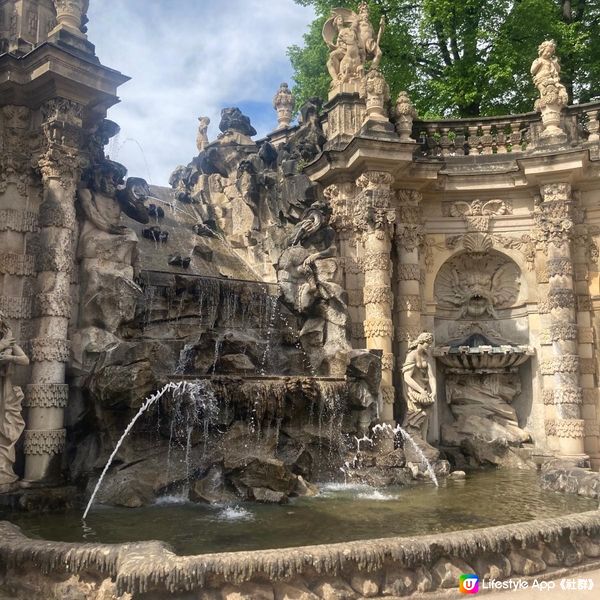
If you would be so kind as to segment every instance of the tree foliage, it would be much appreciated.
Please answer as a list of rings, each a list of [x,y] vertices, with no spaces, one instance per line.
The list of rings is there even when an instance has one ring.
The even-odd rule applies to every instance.
[[[382,42],[383,59],[381,67],[394,95],[408,89],[421,117],[493,115],[531,111],[537,95],[529,71],[532,62],[537,56],[538,45],[545,39],[555,39],[562,67],[562,80],[568,90],[571,102],[585,102],[600,95],[600,0],[370,0],[371,20],[375,26],[383,15],[388,23]],[[320,35],[323,25],[335,7],[346,7],[356,11],[359,2],[350,0],[295,0],[298,4],[314,7],[316,17],[305,36],[305,46],[290,46],[289,54],[295,73],[295,94],[300,103],[312,95],[326,99],[330,81],[326,68],[328,50]]]

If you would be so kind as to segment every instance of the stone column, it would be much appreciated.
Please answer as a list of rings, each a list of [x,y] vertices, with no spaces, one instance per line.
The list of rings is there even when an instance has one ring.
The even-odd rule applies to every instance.
[[[548,297],[540,303],[540,313],[545,314],[545,328],[542,333],[542,341],[545,345],[541,366],[544,388],[544,402],[550,406],[554,418],[547,421],[547,434],[558,437],[559,451],[562,456],[584,458],[584,422],[581,416],[582,392],[580,384],[580,359],[578,353],[578,334],[572,258],[573,213],[574,207],[569,183],[554,183],[540,186],[541,198],[536,207],[534,217],[537,228],[537,237],[546,259],[548,278]]]
[[[40,233],[36,260],[37,280],[37,292],[34,304],[34,312],[36,337],[31,340],[31,384],[27,386],[25,405],[28,409],[24,448],[26,457],[24,484],[49,484],[58,481],[60,472],[60,457],[65,445],[64,410],[67,404],[68,387],[65,383],[65,367],[69,357],[68,326],[71,313],[71,277],[74,265],[75,199],[76,185],[80,178],[82,162],[79,148],[82,122],[82,106],[69,100],[52,99],[42,107],[43,130],[46,146],[38,162],[43,184],[43,195],[39,218]]]
[[[363,234],[365,253],[362,260],[365,277],[364,299],[365,307],[364,329],[367,349],[378,349],[383,351],[382,368],[381,399],[379,409],[379,416],[383,422],[393,423],[393,409],[395,396],[393,384],[393,333],[392,310],[393,299],[391,287],[391,228],[395,220],[395,213],[391,201],[393,193],[391,189],[393,178],[389,172],[367,171],[357,179],[356,184],[359,189],[354,208],[354,227]]]
[[[420,267],[419,246],[422,242],[424,235],[420,205],[422,197],[419,192],[412,190],[398,190],[398,222],[396,226],[395,244],[397,255],[397,262],[395,273],[397,282],[395,288],[396,305],[395,309],[396,319],[396,335],[398,368],[402,367],[406,354],[409,342],[417,338],[421,331],[421,310],[422,302],[420,285],[421,275]]]

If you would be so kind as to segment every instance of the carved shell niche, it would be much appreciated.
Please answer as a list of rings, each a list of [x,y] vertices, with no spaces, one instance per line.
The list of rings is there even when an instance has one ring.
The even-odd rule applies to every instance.
[[[477,319],[482,318],[498,318],[497,310],[508,308],[514,305],[518,298],[521,284],[521,275],[519,267],[509,258],[499,253],[493,252],[463,252],[449,259],[442,266],[436,278],[434,289],[439,308],[446,310],[455,310],[455,318]]]

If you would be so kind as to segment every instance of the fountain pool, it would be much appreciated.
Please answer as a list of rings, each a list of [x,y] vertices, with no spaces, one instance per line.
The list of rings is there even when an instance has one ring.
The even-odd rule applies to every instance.
[[[429,485],[377,488],[358,485],[322,484],[320,494],[312,498],[298,498],[285,505],[268,505],[252,503],[213,506],[179,502],[176,498],[164,498],[152,506],[135,509],[96,507],[83,526],[80,509],[52,515],[51,519],[39,514],[11,513],[10,519],[30,537],[56,541],[107,543],[159,540],[169,543],[179,555],[287,547],[387,537],[430,534],[508,524],[593,510],[597,508],[596,500],[542,491],[537,473],[530,471],[493,470],[472,473],[463,481],[449,480],[441,483],[439,488]],[[10,517],[0,511],[0,520]]]

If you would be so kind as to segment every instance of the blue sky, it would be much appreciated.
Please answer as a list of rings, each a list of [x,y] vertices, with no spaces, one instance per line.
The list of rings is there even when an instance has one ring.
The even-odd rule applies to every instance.
[[[118,90],[122,102],[111,109],[107,116],[121,125],[121,132],[107,148],[111,158],[125,164],[131,176],[140,176],[157,185],[166,185],[171,172],[178,164],[187,164],[197,152],[195,145],[198,115],[208,115],[211,119],[209,139],[217,136],[220,111],[224,106],[239,106],[251,119],[260,136],[276,127],[276,115],[270,103],[281,81],[291,82],[292,70],[285,51],[289,45],[300,42],[313,16],[312,10],[297,5],[291,0],[90,0],[88,38],[96,47],[96,52],[102,63],[133,78]]]

